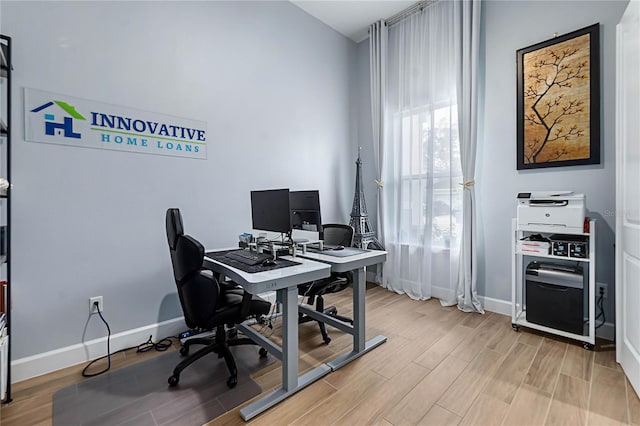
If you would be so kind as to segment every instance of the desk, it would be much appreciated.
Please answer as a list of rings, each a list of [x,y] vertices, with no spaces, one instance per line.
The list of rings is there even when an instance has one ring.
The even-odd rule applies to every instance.
[[[353,271],[353,325],[347,324],[332,317],[318,312],[311,306],[303,304],[298,309],[309,317],[323,322],[353,336],[353,350],[349,353],[338,357],[326,364],[334,371],[364,354],[388,340],[384,335],[378,335],[365,342],[366,328],[365,308],[366,274],[365,267],[385,262],[387,255],[386,251],[376,250],[371,250],[364,253],[356,254],[351,256],[339,257],[309,251],[299,256],[309,259],[329,264],[332,272],[339,273]]]
[[[276,290],[278,300],[282,303],[283,317],[282,334],[282,348],[249,327],[242,324],[237,325],[238,329],[257,343],[282,362],[282,387],[250,404],[239,411],[244,420],[249,420],[332,371],[328,365],[323,364],[298,377],[298,293],[297,286],[302,283],[329,277],[331,269],[330,265],[300,258],[292,258],[286,255],[285,259],[299,262],[299,265],[257,273],[248,273],[232,267],[205,256],[204,266],[234,280],[250,293],[255,294]]]
[[[243,420],[249,420],[327,374],[337,369],[386,341],[386,337],[380,335],[365,342],[365,267],[386,261],[386,251],[373,251],[352,256],[339,258],[318,253],[309,253],[293,258],[286,255],[285,259],[300,262],[302,265],[251,274],[244,272],[209,258],[205,257],[204,266],[229,277],[253,294],[276,290],[283,309],[282,349],[251,328],[241,324],[237,327],[282,362],[282,387],[239,410]],[[353,335],[353,350],[298,377],[298,284],[328,277],[331,271],[336,272],[354,271],[353,295],[354,325],[350,325],[316,312],[305,305],[299,307],[302,312]]]

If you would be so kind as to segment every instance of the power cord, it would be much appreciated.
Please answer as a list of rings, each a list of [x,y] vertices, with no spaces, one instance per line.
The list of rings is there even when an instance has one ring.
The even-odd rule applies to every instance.
[[[602,318],[602,322],[594,327],[597,329],[601,327],[605,324],[606,320],[604,309],[604,292],[602,288],[600,288],[600,291],[598,299],[596,301],[596,306],[598,307],[599,311],[598,315],[595,317],[595,321],[596,321],[601,318]],[[585,320],[584,322],[585,324],[589,322],[589,320]]]
[[[600,317],[602,317],[602,321],[598,326],[597,324],[595,328],[597,329],[604,325],[606,321],[606,320],[603,303],[604,296],[604,292],[602,288],[600,288],[600,292],[599,297],[596,303],[596,304],[600,310],[600,313],[596,316],[595,320],[597,321]]]
[[[89,362],[84,368],[82,372],[82,377],[94,377],[109,371],[111,366],[111,356],[121,352],[124,352],[136,348],[136,353],[145,352],[155,349],[157,351],[166,351],[173,343],[170,339],[174,338],[178,340],[178,336],[173,336],[164,338],[157,342],[153,342],[151,334],[147,341],[137,346],[134,346],[122,349],[115,352],[111,353],[110,348],[110,339],[111,333],[110,328],[101,311],[98,302],[95,302],[94,305],[101,319],[105,325],[108,331],[107,342],[107,355],[100,357]],[[95,363],[105,358],[107,358],[107,365],[103,370],[93,373],[88,373],[87,370]]]
[[[99,315],[106,327],[108,332],[107,341],[107,355],[96,359],[92,361],[86,365],[82,372],[82,377],[93,377],[102,374],[110,369],[111,365],[110,340],[111,333],[109,325],[103,316],[99,306],[99,302],[94,302],[94,307],[96,308]],[[95,373],[86,373],[92,364],[106,357],[107,359],[107,367],[100,371]]]

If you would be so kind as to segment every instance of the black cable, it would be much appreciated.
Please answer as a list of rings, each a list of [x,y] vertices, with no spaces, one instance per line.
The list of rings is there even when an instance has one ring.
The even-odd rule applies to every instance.
[[[595,329],[597,329],[601,327],[605,324],[606,320],[605,314],[604,311],[603,300],[604,298],[602,293],[598,298],[596,302],[596,306],[598,307],[600,311],[594,320],[596,321],[602,317],[602,322],[598,325],[596,325]],[[583,320],[585,324],[589,322],[588,318],[587,320]]]
[[[106,368],[98,372],[94,373],[87,373],[88,368],[96,362],[101,359],[105,358],[105,356],[96,359],[92,361],[86,365],[82,372],[82,377],[91,377],[96,376],[102,374],[110,369],[111,364],[110,341],[110,336],[111,332],[108,324],[104,318],[101,312],[98,304],[96,302],[95,306],[100,317],[106,326],[108,331],[107,342],[107,353],[106,357],[108,362]]]
[[[599,294],[601,295],[596,303],[600,309],[600,313],[596,318],[596,320],[601,317],[602,317],[602,321],[598,326],[597,324],[595,328],[597,329],[604,325],[606,321],[606,320],[603,303],[603,298],[604,300],[603,294]]]
[[[110,337],[111,333],[109,325],[103,316],[97,303],[95,306],[100,317],[106,326],[108,331],[107,342],[107,355],[100,357],[89,362],[82,371],[82,377],[92,377],[97,376],[106,372],[111,368],[111,356],[121,352],[124,352],[136,348],[136,353],[141,352],[146,352],[152,349],[159,351],[165,351],[174,343],[169,339],[173,338],[180,339],[176,336],[172,336],[164,338],[157,342],[153,342],[151,334],[147,341],[135,347],[134,346],[122,349],[112,353],[110,351]],[[87,373],[87,370],[95,363],[105,358],[107,358],[107,366],[101,371],[94,373]]]
[[[152,337],[150,334],[148,341],[139,345],[138,346],[136,351],[137,353],[151,351],[149,350],[154,349],[159,352],[166,351],[171,346],[173,342],[169,339],[174,338],[174,336],[167,338],[162,339],[157,342],[152,342]]]

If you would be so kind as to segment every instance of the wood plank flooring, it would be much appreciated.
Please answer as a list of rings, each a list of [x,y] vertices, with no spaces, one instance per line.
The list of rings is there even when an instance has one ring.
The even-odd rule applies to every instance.
[[[250,425],[506,425],[640,425],[640,401],[615,360],[615,347],[607,342],[599,342],[595,351],[586,351],[577,343],[522,329],[517,333],[511,329],[510,318],[492,312],[484,315],[462,313],[455,308],[444,308],[437,300],[415,301],[371,284],[367,291],[367,336],[385,334],[388,341],[363,357],[328,375],[251,421]],[[80,373],[83,366],[76,366],[16,384],[13,388],[13,403],[2,405],[1,418],[3,426],[48,425],[52,424],[52,394],[60,388],[82,380]],[[351,337],[329,327],[331,344],[323,345],[316,323],[306,323],[300,329],[300,371],[305,371],[350,349]],[[277,361],[252,376],[267,392],[279,386],[281,369]],[[119,368],[155,355],[152,351],[140,355],[133,351],[114,356],[111,368]],[[327,304],[335,304],[342,313],[351,313],[351,291],[346,291],[326,298]],[[210,421],[207,425],[245,425],[238,413],[240,407]],[[280,321],[276,319],[272,339],[279,341]]]

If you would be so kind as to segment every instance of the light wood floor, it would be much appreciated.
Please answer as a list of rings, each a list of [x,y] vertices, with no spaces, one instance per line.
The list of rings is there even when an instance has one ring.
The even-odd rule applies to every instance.
[[[367,292],[367,335],[385,334],[389,340],[368,354],[322,379],[251,421],[250,425],[418,425],[472,424],[477,425],[597,425],[640,424],[640,402],[615,360],[615,348],[607,342],[599,343],[594,351],[585,351],[580,344],[526,331],[512,332],[510,318],[497,314],[465,314],[454,308],[442,308],[437,300],[416,301],[372,285]],[[52,423],[52,395],[57,389],[82,380],[80,365],[13,385],[13,402],[1,406],[2,425],[46,425]],[[304,371],[349,350],[351,337],[331,328],[332,343],[324,346],[314,322],[300,326],[300,370]],[[255,374],[254,378],[267,392],[280,384],[280,363],[277,362]],[[112,361],[114,369],[142,360],[156,353],[131,353],[117,355]],[[338,306],[341,313],[350,314],[351,291],[347,290],[326,300]],[[237,408],[212,421],[207,425],[242,425]],[[278,341],[279,329],[277,319],[272,338]]]

